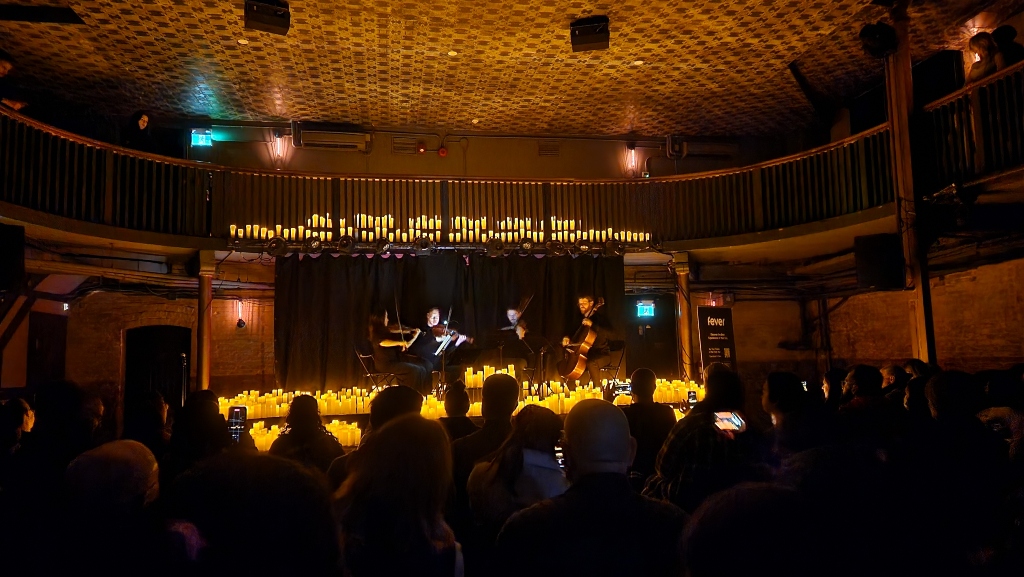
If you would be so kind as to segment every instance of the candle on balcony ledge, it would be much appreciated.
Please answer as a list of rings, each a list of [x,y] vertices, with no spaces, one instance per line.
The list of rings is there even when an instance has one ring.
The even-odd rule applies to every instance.
[[[237,227],[235,224],[231,224],[229,228],[230,228],[230,237],[233,238],[236,236]]]
[[[393,232],[389,232],[387,236],[389,242],[395,242],[395,236]]]
[[[267,228],[265,227],[261,227],[260,230],[260,237],[262,240],[266,240],[267,236]]]
[[[244,238],[244,229],[240,228],[239,228],[237,232],[238,233],[237,235],[239,239]]]
[[[346,233],[348,236],[352,236],[353,234],[353,227],[347,227],[346,232]]]
[[[245,237],[247,238],[251,238],[251,234],[252,226],[248,224],[247,224],[245,228]]]
[[[276,236],[280,237],[282,234],[282,225],[278,224],[275,227]]]
[[[328,226],[328,221],[325,217],[321,216],[320,219],[320,227],[322,228]]]
[[[311,221],[312,221],[312,227],[316,227],[319,221],[319,216],[317,213],[313,213]]]
[[[296,229],[293,227],[292,227],[288,230],[290,230],[290,234],[291,240],[295,240],[296,238]]]
[[[332,241],[332,233],[331,231],[327,231],[326,234],[326,238],[328,242]]]
[[[301,240],[305,238],[305,236],[304,231],[305,231],[304,227],[300,225],[298,228],[298,239]]]

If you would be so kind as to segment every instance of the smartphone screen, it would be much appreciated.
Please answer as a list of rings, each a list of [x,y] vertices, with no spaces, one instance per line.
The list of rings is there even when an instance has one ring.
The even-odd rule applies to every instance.
[[[688,403],[691,407],[696,404],[697,404],[698,401],[697,396],[697,392],[695,391],[689,391],[687,397]]]
[[[723,431],[735,431],[740,432],[745,430],[745,422],[736,412],[716,412],[715,415],[716,422],[715,423],[716,427]]]
[[[247,415],[247,408],[244,406],[234,406],[229,408],[228,422],[228,426],[234,441],[238,442],[242,433],[243,433],[246,425]]]
[[[557,461],[560,468],[564,470],[564,457],[562,449],[560,445],[555,445],[555,456]]]
[[[808,391],[808,382],[806,381],[802,381],[802,385],[803,389],[805,392]]]

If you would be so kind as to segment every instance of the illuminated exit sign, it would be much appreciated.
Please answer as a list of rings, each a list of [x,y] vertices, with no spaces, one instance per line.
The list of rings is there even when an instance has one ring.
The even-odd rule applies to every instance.
[[[212,147],[213,143],[212,133],[212,129],[192,129],[191,134],[191,146],[196,147]]]
[[[653,300],[642,300],[637,302],[637,317],[655,317],[655,305]]]

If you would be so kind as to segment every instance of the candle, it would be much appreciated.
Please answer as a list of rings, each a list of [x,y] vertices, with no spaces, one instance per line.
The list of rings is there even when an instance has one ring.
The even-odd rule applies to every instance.
[[[280,237],[282,234],[282,225],[278,224],[275,227],[276,236]]]
[[[267,237],[267,228],[265,227],[261,227],[260,232],[260,238],[265,240]]]
[[[323,227],[328,226],[327,221],[327,220],[325,217],[321,216],[320,219],[320,227],[323,228]]]
[[[304,227],[300,225],[298,228],[298,239],[301,240],[305,238],[304,229]]]
[[[245,230],[245,237],[247,238],[251,238],[251,234],[252,226],[248,224],[247,223]]]
[[[352,236],[353,234],[353,229],[352,227],[348,227],[346,230],[346,234],[349,236]]]
[[[291,240],[295,240],[297,239],[296,234],[296,228],[291,226],[290,231],[290,236]]]
[[[319,221],[319,215],[315,212],[312,216],[312,226],[315,227],[318,225]]]
[[[332,241],[332,233],[331,231],[327,231],[326,234],[326,238],[328,242]]]
[[[229,228],[230,228],[230,237],[235,237],[236,235],[237,226],[235,224],[231,224]]]

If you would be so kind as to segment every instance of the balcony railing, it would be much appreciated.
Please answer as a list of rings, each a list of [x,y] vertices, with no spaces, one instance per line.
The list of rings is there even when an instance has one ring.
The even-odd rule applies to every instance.
[[[925,181],[928,193],[952,184],[962,185],[984,176],[994,174],[1024,165],[1024,63],[1019,63],[924,107],[922,122],[918,125],[922,131],[915,139],[915,145],[930,146],[933,163],[923,165],[918,172]]]
[[[491,231],[507,219],[530,219],[535,231],[539,222],[555,222],[569,230],[620,233],[666,241],[720,237],[792,226],[845,215],[893,201],[889,130],[886,125],[833,144],[793,156],[742,168],[664,178],[606,181],[551,180],[503,181],[452,177],[364,177],[243,170],[145,154],[78,137],[4,110],[0,112],[0,201],[67,218],[142,231],[202,237],[229,237],[231,224],[242,230],[288,230],[309,224],[313,215],[331,215],[330,224],[318,228],[336,238],[384,216],[393,232],[407,231],[410,218],[422,230],[434,219],[431,230],[445,239],[461,230],[457,218],[488,221]]]

